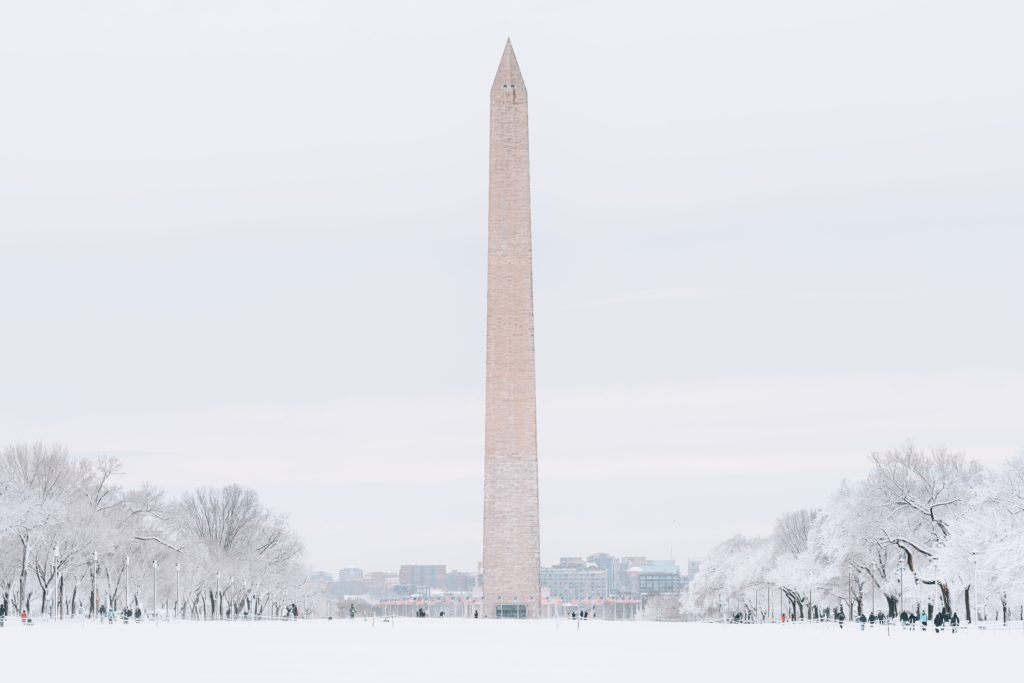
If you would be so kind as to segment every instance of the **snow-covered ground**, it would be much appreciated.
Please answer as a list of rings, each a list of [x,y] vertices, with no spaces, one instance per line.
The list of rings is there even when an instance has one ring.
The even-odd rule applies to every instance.
[[[0,630],[0,655],[4,680],[141,681],[486,681],[490,683],[509,681],[631,681],[656,676],[666,681],[801,681],[816,678],[827,681],[902,680],[1014,680],[1019,672],[1024,633],[1019,621],[1009,630],[965,630],[958,634],[878,629],[838,629],[833,625],[732,625],[687,623],[527,621],[399,619],[394,622],[351,620],[263,623],[53,624],[24,627],[12,624]]]

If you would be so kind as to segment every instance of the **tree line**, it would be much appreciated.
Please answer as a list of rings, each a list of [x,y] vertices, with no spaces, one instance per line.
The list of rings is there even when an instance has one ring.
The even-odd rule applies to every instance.
[[[216,618],[242,615],[267,616],[283,614],[288,604],[301,602],[302,592],[320,590],[307,584],[308,570],[302,563],[302,543],[285,518],[262,505],[255,491],[234,484],[220,488],[198,488],[175,497],[150,484],[128,489],[118,483],[123,465],[114,457],[89,458],[71,457],[64,445],[14,444],[0,450],[0,587],[5,612],[62,616],[137,606],[192,618]]]
[[[779,518],[770,536],[734,536],[712,550],[690,588],[687,608],[700,615],[764,619],[784,611],[792,618],[814,618],[841,607],[849,615],[883,611],[890,617],[925,609],[958,612],[966,620],[996,616],[1005,620],[1024,603],[1024,454],[997,468],[986,468],[962,454],[940,448],[923,452],[910,443],[893,450],[871,455],[872,467],[865,480],[843,484],[823,509],[794,511]]]

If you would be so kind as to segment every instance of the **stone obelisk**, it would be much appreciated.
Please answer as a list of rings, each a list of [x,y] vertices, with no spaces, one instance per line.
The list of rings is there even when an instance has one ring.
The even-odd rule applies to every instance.
[[[483,574],[483,616],[505,618],[540,616],[540,583],[538,475],[537,460],[531,226],[528,142],[527,92],[510,40],[505,47],[490,94],[490,156],[489,179],[484,517]]]

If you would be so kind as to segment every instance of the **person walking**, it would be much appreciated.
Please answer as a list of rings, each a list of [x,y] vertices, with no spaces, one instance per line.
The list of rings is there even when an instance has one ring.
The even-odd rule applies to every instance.
[[[928,615],[926,611],[922,610],[919,617],[922,631],[927,631]]]
[[[836,617],[836,619],[839,625],[840,629],[842,629],[844,624],[845,618],[845,613],[841,607]]]
[[[954,612],[950,622],[951,629],[952,633],[957,633],[959,628],[960,620],[957,612]]]

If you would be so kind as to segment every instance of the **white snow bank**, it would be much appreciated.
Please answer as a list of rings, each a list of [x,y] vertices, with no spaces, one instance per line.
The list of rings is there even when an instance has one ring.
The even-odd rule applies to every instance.
[[[636,622],[511,621],[442,619],[399,619],[394,622],[347,620],[248,624],[243,622],[131,624],[56,623],[26,627],[9,623],[0,633],[4,680],[142,681],[146,683],[208,681],[484,681],[491,683],[510,681],[624,681],[646,676],[663,676],[665,681],[800,681],[820,676],[832,683],[870,679],[916,680],[941,674],[943,680],[1009,680],[1019,663],[1024,634],[1019,621],[1012,630],[964,630],[960,634],[874,629],[798,624],[742,625]]]

